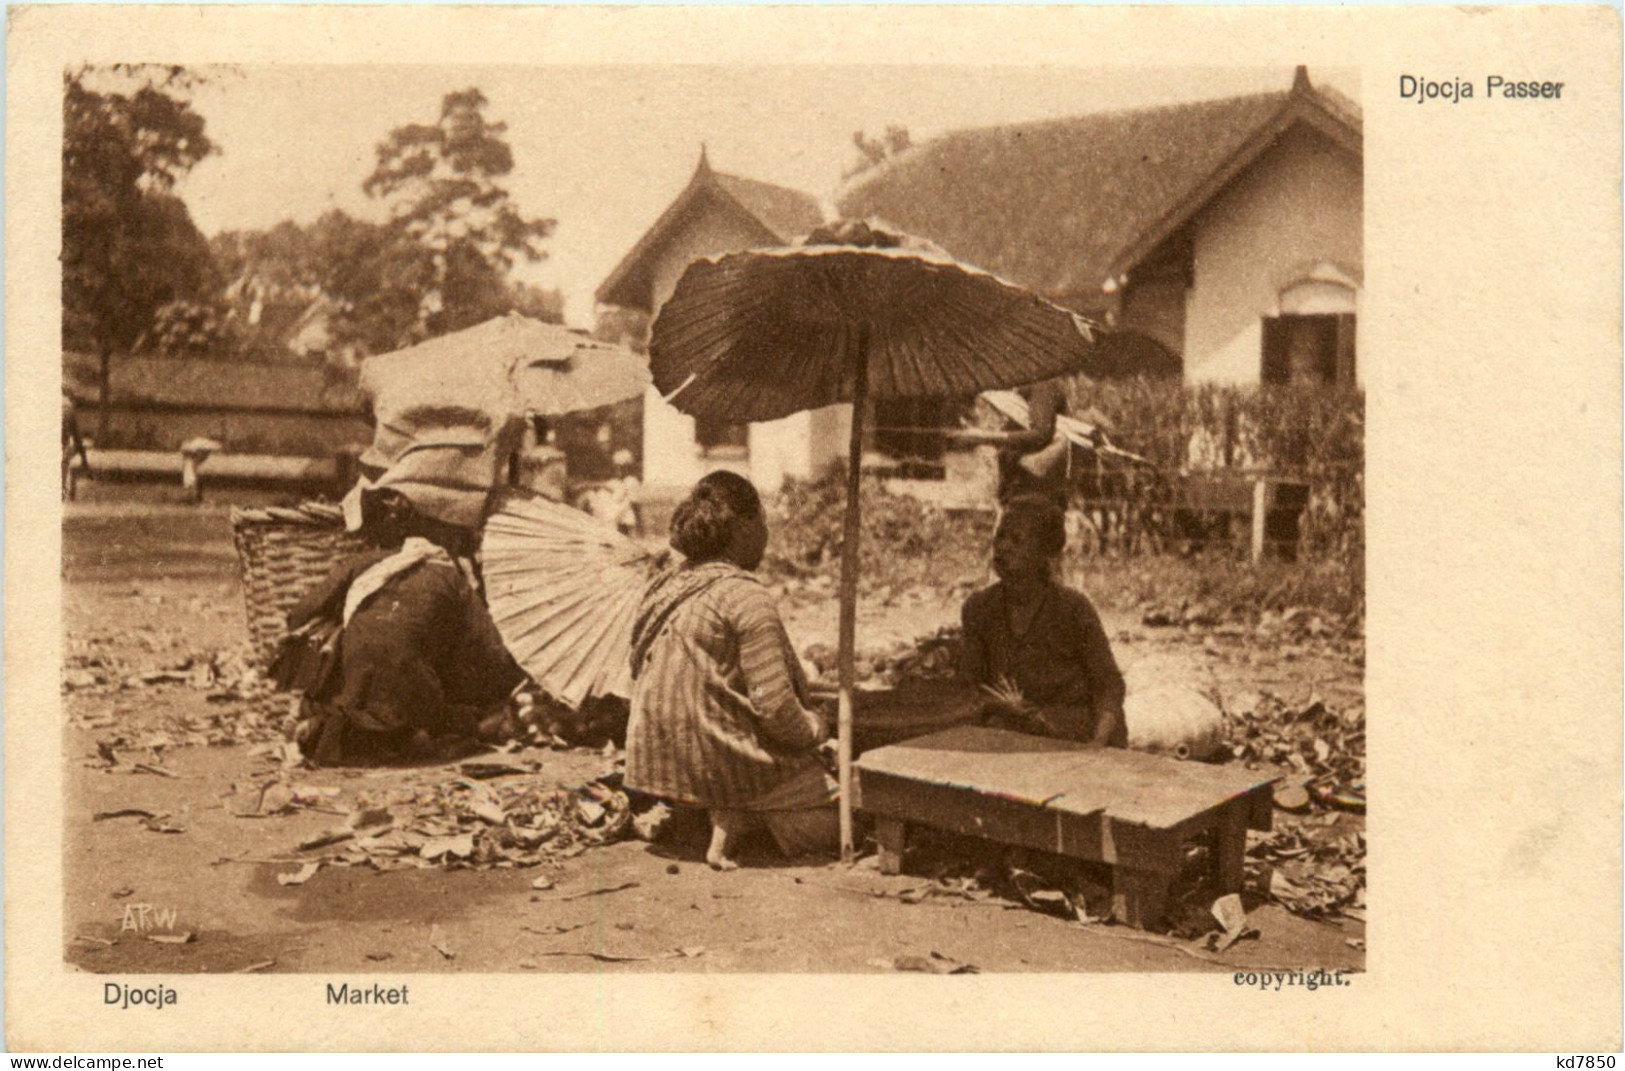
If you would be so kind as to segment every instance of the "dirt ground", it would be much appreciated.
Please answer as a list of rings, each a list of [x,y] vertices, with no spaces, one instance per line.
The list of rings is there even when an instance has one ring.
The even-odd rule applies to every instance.
[[[939,955],[984,971],[1232,971],[1259,967],[1364,969],[1364,924],[1351,919],[1310,922],[1251,896],[1246,903],[1261,934],[1218,955],[1123,927],[1079,924],[1000,900],[935,897],[916,903],[897,895],[926,881],[917,873],[882,877],[871,854],[856,865],[790,865],[747,851],[740,871],[718,874],[706,868],[698,841],[670,849],[631,839],[587,850],[550,868],[377,871],[326,866],[301,885],[276,880],[298,869],[296,844],[343,822],[340,805],[445,780],[456,772],[445,768],[307,771],[297,779],[333,805],[248,818],[263,741],[189,746],[123,752],[109,769],[97,745],[114,731],[132,740],[177,725],[228,724],[238,708],[180,680],[66,689],[65,955],[70,963],[94,972],[315,972],[337,975],[411,971],[787,971],[868,972],[899,956]],[[225,508],[94,502],[70,506],[65,523],[64,575],[69,666],[99,659],[126,674],[174,665],[190,653],[240,649],[247,635]],[[1109,636],[1130,680],[1183,680],[1227,694],[1265,690],[1298,700],[1317,693],[1330,705],[1363,705],[1359,657],[1332,645],[1285,649],[1240,634],[1194,641],[1179,630],[1147,630],[1131,615],[1103,608]],[[924,598],[860,614],[860,638],[865,645],[912,639],[956,619],[957,606]],[[523,751],[503,761],[540,763],[539,778],[562,785],[577,785],[612,770],[616,755],[580,749]],[[797,608],[786,620],[797,647],[834,640],[834,602]],[[135,808],[162,818],[92,816]],[[184,943],[151,939],[190,934]]]

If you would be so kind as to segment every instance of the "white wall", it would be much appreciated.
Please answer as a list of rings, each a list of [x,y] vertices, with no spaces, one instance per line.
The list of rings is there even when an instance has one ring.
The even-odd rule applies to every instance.
[[[667,403],[651,387],[643,408],[645,495],[652,498],[681,496],[706,473],[722,468],[740,472],[765,489],[777,489],[777,482],[767,485],[752,472],[754,456],[759,444],[767,453],[763,463],[770,469],[781,468],[794,460],[795,450],[785,440],[788,429],[769,430],[760,435],[754,427],[749,438],[752,459],[706,457],[694,438],[694,420]],[[680,226],[652,256],[651,281],[652,299],[657,310],[671,295],[688,264],[695,259],[761,245],[764,236],[760,227],[735,207],[709,198],[697,203]]]
[[[1360,160],[1301,125],[1287,132],[1281,139],[1198,215],[1194,231],[1194,281],[1186,300],[1184,366],[1188,382],[1258,383],[1261,371],[1262,318],[1281,313],[1281,293],[1319,263],[1341,265],[1357,278],[1363,261],[1362,224],[1363,183]],[[1314,299],[1326,300],[1325,290],[1317,290]]]

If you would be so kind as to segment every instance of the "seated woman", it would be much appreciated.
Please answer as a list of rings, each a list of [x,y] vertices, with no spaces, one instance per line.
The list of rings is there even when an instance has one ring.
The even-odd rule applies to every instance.
[[[307,758],[319,764],[357,764],[434,757],[476,735],[500,736],[507,700],[525,676],[503,644],[484,604],[445,548],[460,535],[447,525],[419,514],[405,496],[391,490],[369,494],[362,533],[377,547],[345,559],[288,613],[291,630],[323,615],[341,621],[336,670],[304,699],[296,739]]]
[[[1056,583],[1052,566],[1065,545],[1064,515],[1046,498],[1020,497],[1008,502],[994,536],[993,563],[999,582],[969,597],[962,610],[961,676],[991,697],[981,711],[984,722],[1022,731],[1077,740],[1096,745],[1126,747],[1128,734],[1123,712],[1125,686],[1098,615],[1086,595]]]
[[[733,839],[751,828],[765,827],[787,857],[833,849],[839,838],[833,783],[817,751],[830,733],[826,720],[809,707],[806,681],[769,591],[752,574],[761,561],[768,537],[760,496],[746,479],[725,471],[702,478],[672,517],[671,544],[687,560],[651,581],[634,624],[631,655],[634,678],[626,751],[626,786],[672,801],[709,810],[713,833],[707,860],[715,869],[733,869]]]

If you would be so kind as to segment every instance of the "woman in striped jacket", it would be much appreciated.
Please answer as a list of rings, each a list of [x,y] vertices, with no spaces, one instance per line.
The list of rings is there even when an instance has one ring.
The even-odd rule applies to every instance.
[[[838,837],[834,787],[818,750],[829,735],[828,721],[809,705],[806,681],[769,590],[754,576],[768,540],[761,500],[750,483],[732,472],[716,472],[701,480],[672,516],[671,543],[686,561],[656,578],[647,590],[634,626],[631,657],[634,682],[627,738],[627,785],[632,788],[710,812],[713,833],[707,860],[716,869],[733,869],[730,851],[734,838],[751,828],[765,828],[787,856],[833,849]]]

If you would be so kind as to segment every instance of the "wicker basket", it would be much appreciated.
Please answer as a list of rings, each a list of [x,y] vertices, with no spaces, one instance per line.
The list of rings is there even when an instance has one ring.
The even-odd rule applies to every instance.
[[[250,637],[261,668],[267,668],[281,639],[286,633],[286,615],[293,605],[324,577],[338,559],[365,548],[361,540],[345,530],[341,512],[335,505],[308,503],[297,508],[232,509],[231,516],[235,545],[239,556]]]

